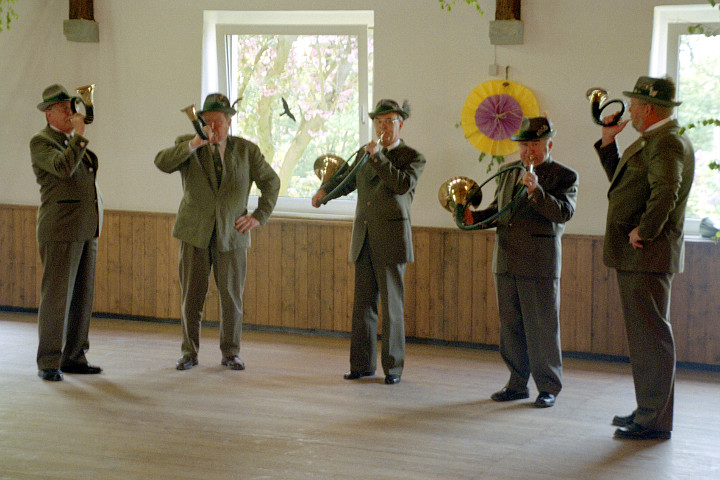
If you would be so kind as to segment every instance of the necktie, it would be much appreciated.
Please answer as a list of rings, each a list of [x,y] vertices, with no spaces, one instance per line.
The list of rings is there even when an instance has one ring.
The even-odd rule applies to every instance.
[[[221,182],[222,176],[222,171],[223,167],[222,162],[219,151],[219,145],[216,144],[212,150],[212,154],[216,176],[218,188],[219,188]]]

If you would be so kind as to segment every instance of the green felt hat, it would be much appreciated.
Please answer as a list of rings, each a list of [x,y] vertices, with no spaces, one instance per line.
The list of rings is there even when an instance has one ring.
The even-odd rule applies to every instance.
[[[401,107],[396,101],[389,99],[381,99],[377,104],[374,111],[369,113],[369,118],[374,119],[377,115],[381,115],[391,113],[396,113],[402,116],[403,120],[407,119],[410,115],[410,107],[406,99]]]
[[[53,104],[64,102],[69,102],[72,98],[64,87],[58,84],[53,84],[45,89],[42,95],[43,101],[36,106],[41,111],[47,111]]]
[[[672,80],[665,78],[656,78],[645,76],[640,76],[632,92],[624,91],[623,94],[629,97],[638,99],[668,107],[673,106],[678,106],[683,102],[678,102],[674,100],[675,96],[675,85]]]
[[[237,112],[230,103],[229,99],[221,93],[214,93],[208,95],[205,100],[202,111],[199,113],[212,112],[221,112],[229,115],[233,115]]]
[[[553,129],[550,120],[543,116],[541,117],[523,117],[518,133],[510,137],[510,140],[517,141],[533,141],[545,138],[551,138],[556,134],[556,130]]]

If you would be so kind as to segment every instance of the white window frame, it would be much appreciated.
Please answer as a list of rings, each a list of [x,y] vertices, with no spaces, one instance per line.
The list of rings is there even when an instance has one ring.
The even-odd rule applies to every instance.
[[[202,70],[202,97],[214,92],[228,93],[229,76],[225,69],[228,57],[232,59],[225,44],[225,36],[231,34],[259,34],[263,33],[300,34],[335,34],[339,33],[359,35],[359,58],[368,58],[368,36],[374,26],[374,12],[362,10],[345,11],[204,11]],[[357,201],[340,198],[334,200],[317,209],[312,206],[308,198],[279,197],[274,211],[275,215],[309,218],[334,219],[353,219]],[[368,113],[371,103],[370,80],[368,70],[361,68],[359,74],[359,117],[360,145],[369,142],[371,135],[371,124],[368,118]],[[257,205],[257,196],[250,196],[247,208],[252,211]]]
[[[676,80],[678,75],[678,63],[677,52],[679,36],[688,34],[688,27],[692,25],[701,24],[717,28],[719,16],[717,8],[708,3],[695,5],[678,5],[658,6],[654,7],[653,34],[651,49],[649,75],[655,77],[663,77],[667,75]],[[686,218],[684,228],[686,235],[693,237],[699,235],[700,218]]]

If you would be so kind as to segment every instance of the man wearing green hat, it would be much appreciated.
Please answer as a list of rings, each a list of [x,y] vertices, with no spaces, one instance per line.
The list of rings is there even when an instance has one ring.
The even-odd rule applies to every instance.
[[[675,109],[681,102],[675,101],[675,86],[671,79],[642,76],[638,79],[632,92],[623,92],[630,100],[629,110],[631,118],[615,125],[602,127],[602,138],[594,145],[610,183],[604,249],[604,264],[616,270],[635,387],[637,407],[630,415],[613,417],[612,424],[617,426],[615,437],[625,439],[670,439],[672,429],[675,368],[675,346],[669,316],[671,284],[674,274],[682,272],[684,265],[683,226],[686,206],[694,174],[694,150],[688,139],[678,134],[679,124],[672,117]],[[629,122],[642,135],[620,155],[615,138]]]
[[[372,141],[360,149],[358,156],[369,155],[368,161],[339,194],[345,195],[357,189],[358,196],[349,257],[355,264],[354,299],[350,356],[350,371],[343,377],[348,380],[355,380],[375,374],[377,359],[378,300],[382,299],[382,339],[381,362],[387,385],[400,383],[405,357],[404,313],[404,275],[406,263],[414,260],[413,251],[410,212],[415,189],[426,162],[424,156],[406,144],[399,136],[405,120],[410,116],[410,108],[406,101],[401,107],[395,100],[383,99],[378,102],[374,111],[370,112],[378,142]],[[342,177],[323,184],[312,199],[313,206],[318,207],[320,200],[342,182]]]
[[[503,402],[529,398],[528,383],[531,374],[539,392],[533,405],[539,408],[552,407],[562,387],[562,364],[559,317],[561,262],[561,240],[566,224],[574,215],[577,195],[578,175],[574,170],[554,160],[550,154],[556,132],[547,117],[524,117],[517,133],[509,138],[519,143],[520,160],[503,166],[508,171],[500,174],[494,199],[486,209],[474,212],[469,209],[465,210],[465,224],[473,224],[495,215],[510,205],[523,185],[527,188],[527,196],[520,197],[516,205],[508,209],[488,225],[496,228],[492,268],[495,278],[500,321],[500,353],[510,373],[510,377],[505,387],[491,395],[492,401]],[[526,170],[513,168],[522,165]]]
[[[236,112],[225,95],[215,92],[207,96],[200,114],[207,125],[203,128],[209,139],[203,139],[198,134],[178,136],[174,146],[161,151],[156,156],[155,165],[165,173],[180,171],[184,193],[175,222],[173,235],[180,240],[179,271],[181,287],[182,356],[176,363],[177,370],[186,370],[198,365],[200,326],[203,307],[209,284],[209,276],[212,269],[220,297],[221,316],[220,333],[221,364],[233,370],[245,370],[245,364],[239,356],[242,325],[242,298],[246,273],[246,251],[250,244],[250,231],[266,223],[276,203],[280,186],[279,177],[266,161],[258,146],[243,138],[229,135],[232,115]],[[254,182],[262,192],[254,212],[248,212],[247,206],[249,193]]]
[[[85,354],[89,348],[88,334],[93,302],[97,243],[102,225],[103,207],[101,194],[96,184],[98,158],[88,147],[89,140],[85,136],[84,115],[72,113],[70,102],[74,100],[63,86],[54,83],[43,91],[43,101],[36,107],[45,114],[47,126],[31,139],[30,146],[32,166],[40,189],[41,201],[37,218],[37,239],[43,270],[40,302],[38,311],[39,345],[37,355],[38,375],[46,381],[62,381],[63,373],[78,374],[99,374],[102,368],[88,364]]]

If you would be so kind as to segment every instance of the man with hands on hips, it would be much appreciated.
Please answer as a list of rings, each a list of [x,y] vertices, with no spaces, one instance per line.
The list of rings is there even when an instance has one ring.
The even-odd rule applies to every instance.
[[[243,138],[228,135],[232,117],[236,112],[225,95],[216,92],[207,96],[200,114],[206,123],[204,130],[209,138],[205,140],[198,135],[184,135],[177,138],[174,146],[161,151],[156,156],[155,165],[165,173],[180,172],[184,191],[172,235],[180,240],[179,259],[179,274],[181,286],[181,320],[183,332],[182,356],[176,363],[177,370],[187,370],[198,364],[199,337],[202,312],[212,270],[219,293],[221,314],[220,333],[221,364],[233,370],[245,370],[245,364],[239,355],[243,316],[242,299],[246,274],[247,249],[250,245],[250,231],[266,223],[276,203],[280,186],[279,177],[265,160],[258,146]],[[256,209],[250,214],[246,208],[253,181],[261,191]]]

